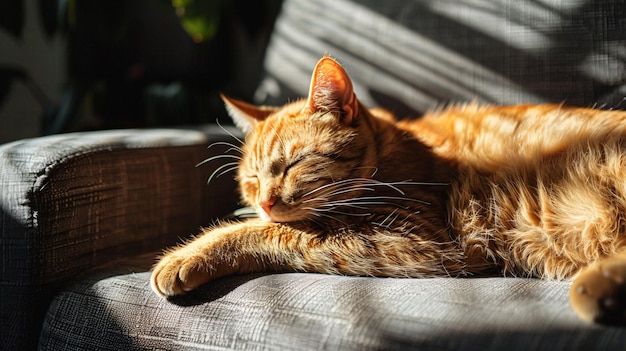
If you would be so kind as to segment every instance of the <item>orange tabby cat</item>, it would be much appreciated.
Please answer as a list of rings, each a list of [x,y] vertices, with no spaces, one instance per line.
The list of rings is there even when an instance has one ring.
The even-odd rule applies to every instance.
[[[464,105],[429,114],[418,120],[396,121],[388,111],[363,107],[355,95],[348,75],[335,60],[324,56],[315,67],[308,99],[297,101],[280,108],[256,107],[239,101],[223,98],[236,122],[247,134],[237,175],[244,201],[258,210],[260,218],[210,228],[193,240],[166,253],[155,267],[150,281],[155,292],[163,296],[182,294],[216,278],[237,273],[294,271],[392,277],[474,276],[492,274],[574,280],[570,294],[573,309],[585,320],[623,324],[626,320],[626,113],[547,105],[527,105],[507,107]]]

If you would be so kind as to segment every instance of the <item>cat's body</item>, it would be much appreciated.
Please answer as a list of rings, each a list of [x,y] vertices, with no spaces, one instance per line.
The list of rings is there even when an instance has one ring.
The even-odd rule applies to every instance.
[[[626,113],[562,107],[557,105],[529,105],[509,107],[477,106],[449,109],[444,113],[412,123],[414,135],[428,143],[437,157],[452,160],[459,172],[451,180],[447,208],[453,232],[463,247],[469,271],[476,273],[484,263],[489,267],[498,266],[497,272],[509,275],[528,276],[556,279],[570,278],[583,267],[604,257],[614,255],[626,247],[626,159]],[[440,133],[444,130],[454,130],[456,133]]]
[[[325,56],[315,68],[309,99],[295,102],[279,109],[254,107],[238,101],[225,99],[234,119],[249,133],[242,151],[238,177],[244,201],[258,210],[261,218],[211,228],[189,243],[167,253],[156,266],[152,278],[153,289],[164,297],[183,293],[215,278],[230,274],[263,271],[297,271],[396,277],[471,276],[493,274],[561,279],[577,277],[570,296],[574,307],[584,319],[624,322],[626,263],[626,113],[543,105],[504,107],[469,105],[453,107],[413,120],[398,121],[386,110],[369,110],[356,100],[349,77],[335,61]]]

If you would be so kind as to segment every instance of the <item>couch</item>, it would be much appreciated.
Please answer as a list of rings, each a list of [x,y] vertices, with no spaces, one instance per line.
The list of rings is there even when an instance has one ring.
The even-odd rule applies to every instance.
[[[149,270],[161,250],[181,241],[237,209],[236,181],[228,173],[206,183],[219,163],[195,167],[200,161],[229,150],[222,142],[234,142],[238,132],[229,127],[213,125],[188,128],[101,131],[65,134],[18,141],[0,146],[0,283],[1,341],[3,350],[238,350],[295,349],[367,350],[390,349],[451,350],[626,350],[626,328],[587,324],[578,319],[568,305],[569,282],[513,277],[406,279],[334,276],[302,273],[273,274],[267,273],[227,277],[208,284],[187,295],[168,300],[157,297],[149,288]],[[389,0],[284,0],[273,31],[255,95],[256,103],[280,104],[306,93],[313,64],[327,51],[340,61],[353,78],[357,94],[369,106],[385,106],[402,116],[419,116],[423,111],[456,102],[475,101],[504,104],[544,102],[623,109],[626,92],[626,5],[620,0],[554,2],[530,0],[510,1]]]

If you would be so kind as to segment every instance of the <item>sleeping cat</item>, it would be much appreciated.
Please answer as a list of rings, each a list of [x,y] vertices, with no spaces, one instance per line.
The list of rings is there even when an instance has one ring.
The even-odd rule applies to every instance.
[[[335,60],[325,55],[314,69],[308,98],[279,108],[254,106],[224,97],[231,116],[247,134],[237,174],[243,201],[257,210],[259,218],[215,226],[182,246],[167,251],[154,268],[151,280],[152,289],[161,296],[180,295],[218,277],[247,272],[285,272],[292,271],[384,277],[413,277],[502,275],[574,280],[569,294],[573,308],[584,320],[608,323],[626,323],[626,112],[592,110],[554,105],[528,105],[501,107],[470,104],[433,112],[419,119],[398,121],[387,110],[366,108],[355,96],[350,78]]]

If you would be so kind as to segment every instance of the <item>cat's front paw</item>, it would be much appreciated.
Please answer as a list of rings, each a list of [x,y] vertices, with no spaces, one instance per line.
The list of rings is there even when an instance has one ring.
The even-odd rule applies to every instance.
[[[203,258],[196,256],[189,256],[175,252],[163,256],[153,269],[150,282],[153,291],[163,297],[170,297],[188,292],[209,281],[211,277],[211,275],[205,266]]]
[[[582,319],[590,322],[594,322],[606,324],[626,324],[626,256],[618,256],[603,260],[591,266],[584,269],[573,282],[570,292],[570,301],[573,308]]]

